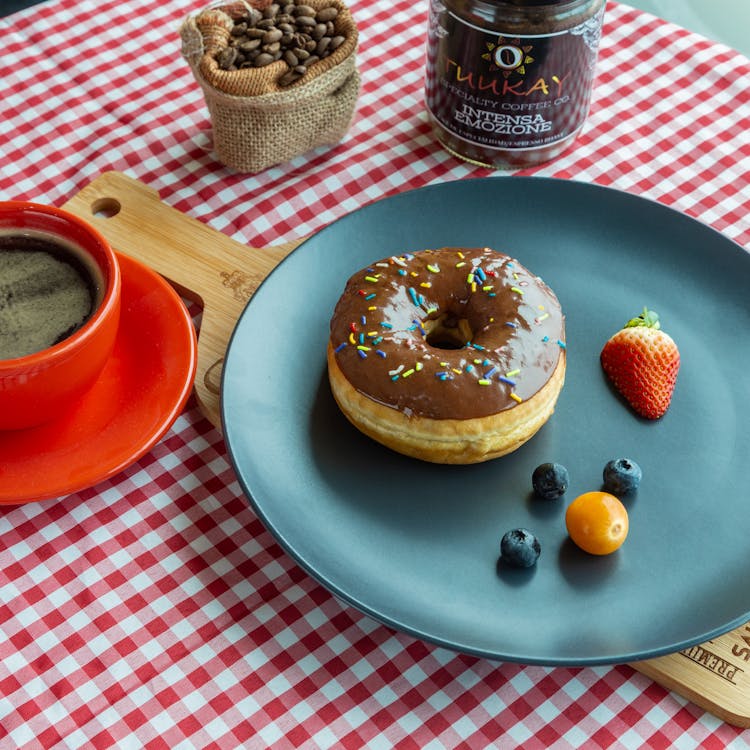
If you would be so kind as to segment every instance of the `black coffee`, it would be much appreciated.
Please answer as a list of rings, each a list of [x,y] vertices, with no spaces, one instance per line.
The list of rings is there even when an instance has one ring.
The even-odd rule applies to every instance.
[[[84,325],[98,305],[102,284],[98,282],[95,270],[82,251],[54,237],[41,233],[15,233],[11,232],[0,233],[0,359],[10,359],[27,355],[44,349],[62,341]]]

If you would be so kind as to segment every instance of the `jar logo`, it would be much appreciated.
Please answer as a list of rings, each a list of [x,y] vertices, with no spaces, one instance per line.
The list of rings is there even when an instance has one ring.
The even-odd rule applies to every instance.
[[[490,70],[498,70],[506,79],[515,73],[522,78],[526,73],[526,66],[534,62],[534,58],[529,53],[533,50],[533,45],[522,45],[519,39],[506,39],[502,36],[495,42],[486,42],[487,52],[483,54],[482,58],[490,63]]]

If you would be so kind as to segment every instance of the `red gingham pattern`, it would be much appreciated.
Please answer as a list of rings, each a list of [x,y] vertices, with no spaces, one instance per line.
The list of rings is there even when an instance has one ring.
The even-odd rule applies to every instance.
[[[297,567],[254,516],[230,467],[223,441],[191,401],[168,434],[148,455],[113,479],[64,499],[0,509],[0,748],[40,748],[403,748],[750,747],[750,735],[719,721],[625,666],[578,669],[499,664],[450,652],[392,631],[342,604]],[[178,25],[185,14],[202,6],[187,0],[52,0],[0,21],[2,100],[0,127],[0,196],[61,204],[102,171],[119,169],[158,189],[164,201],[255,248],[310,234],[360,205],[409,188],[473,176],[504,180],[507,175],[459,163],[439,148],[430,134],[422,102],[427,2],[354,0],[350,5],[361,32],[359,63],[364,82],[354,122],[344,141],[253,176],[230,173],[213,159],[208,115],[199,89],[179,53]],[[555,162],[526,172],[612,185],[661,201],[700,219],[750,249],[750,62],[738,53],[627,6],[608,4],[591,115],[575,147]]]

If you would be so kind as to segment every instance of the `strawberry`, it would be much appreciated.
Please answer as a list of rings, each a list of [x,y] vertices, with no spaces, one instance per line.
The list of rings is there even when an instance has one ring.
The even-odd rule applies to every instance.
[[[674,340],[660,328],[658,313],[644,308],[643,313],[630,321],[606,342],[601,352],[600,359],[603,370],[616,388],[638,414],[649,419],[659,419],[669,407],[674,389],[680,364],[680,355]]]

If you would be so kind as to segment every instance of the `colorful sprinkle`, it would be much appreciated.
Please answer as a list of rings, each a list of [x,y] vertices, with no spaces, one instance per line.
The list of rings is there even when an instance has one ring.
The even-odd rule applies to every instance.
[[[382,358],[386,358],[387,356],[386,352],[380,349],[376,349],[376,354]]]
[[[393,328],[392,324],[386,322],[382,322],[381,321],[380,326],[387,329],[391,329]]]
[[[557,343],[560,347],[560,348],[565,349],[566,347],[566,345],[564,341],[558,340]]]
[[[511,291],[513,291],[519,294],[523,295],[525,293],[521,289],[515,286],[513,286],[512,288],[511,286]]]
[[[367,356],[366,352],[361,349],[358,348],[358,354],[362,359],[367,358]]]
[[[515,393],[513,391],[509,394],[511,398],[512,398],[518,403],[522,403],[523,399]]]
[[[486,386],[491,384],[491,381],[487,379],[480,379],[476,382],[480,385]]]
[[[412,301],[415,306],[419,306],[419,303],[417,294],[413,287],[409,287],[408,289],[408,293]]]
[[[343,342],[337,346],[334,351],[337,353],[339,352],[347,346],[347,342]]]
[[[497,367],[493,366],[491,369],[484,373],[484,378],[487,379],[491,378],[492,375],[497,371]]]
[[[371,293],[365,296],[365,300],[369,300],[368,301],[376,297],[376,295],[375,293]],[[373,309],[375,308],[370,308]]]
[[[520,369],[516,369],[505,373],[506,377],[513,377],[520,374]]]
[[[498,376],[498,380],[507,384],[513,387],[517,384],[516,383],[515,381],[511,379],[501,375],[502,376]]]
[[[408,377],[415,372],[414,368],[411,368],[402,373],[402,377],[404,378]]]
[[[375,276],[367,276],[366,275],[365,280],[371,283],[376,283],[378,282],[378,278]]]
[[[437,265],[431,264],[427,264],[427,269],[433,273],[439,273],[440,271],[439,267]]]
[[[537,318],[535,320],[536,323],[540,323],[544,320],[548,318],[549,318],[549,313],[545,312]]]

